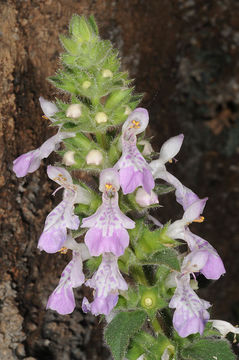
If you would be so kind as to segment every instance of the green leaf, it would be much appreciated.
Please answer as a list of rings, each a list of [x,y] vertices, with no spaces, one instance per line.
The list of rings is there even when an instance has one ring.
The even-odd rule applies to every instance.
[[[105,336],[106,342],[110,348],[115,360],[122,360],[126,353],[129,343],[130,339],[140,330],[144,323],[147,317],[145,311],[135,311],[131,312],[122,312],[115,316],[115,318],[110,322],[105,331]]]
[[[235,360],[236,358],[231,349],[230,344],[226,340],[202,339],[195,343],[191,344],[182,350],[181,354],[182,356],[182,360]]]
[[[102,255],[96,257],[94,256],[92,257],[86,261],[86,265],[91,275],[92,274],[99,268],[99,267],[101,263],[102,259]]]
[[[141,260],[141,263],[147,265],[145,264],[152,265],[164,265],[172,269],[173,270],[180,271],[180,265],[178,259],[178,253],[174,249],[168,248],[166,248],[163,250],[155,253],[151,256]]]

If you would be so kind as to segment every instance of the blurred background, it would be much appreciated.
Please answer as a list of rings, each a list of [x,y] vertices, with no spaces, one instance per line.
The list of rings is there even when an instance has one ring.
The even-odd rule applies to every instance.
[[[224,262],[227,272],[218,282],[206,282],[201,278],[200,296],[212,303],[212,318],[220,318],[235,324],[239,322],[238,262],[239,234],[239,26],[239,2],[232,0],[92,0],[0,0],[0,117],[0,152],[1,166],[0,179],[1,195],[0,210],[1,222],[0,263],[1,268],[0,297],[0,360],[20,359],[37,360],[103,360],[111,358],[102,341],[102,326],[99,319],[81,312],[81,301],[86,288],[75,291],[77,308],[72,315],[61,316],[54,312],[45,310],[46,300],[57,284],[61,272],[68,260],[68,255],[39,253],[36,247],[47,215],[58,201],[50,195],[55,187],[46,175],[46,165],[55,159],[50,157],[38,171],[24,178],[17,179],[12,171],[12,161],[21,154],[40,146],[56,130],[48,128],[48,121],[43,119],[38,100],[40,95],[50,100],[62,95],[46,81],[47,77],[54,74],[59,65],[59,55],[62,49],[58,39],[59,33],[67,34],[69,20],[73,14],[95,15],[103,39],[110,39],[119,50],[123,69],[128,71],[135,80],[136,91],[145,94],[141,105],[148,109],[150,116],[149,136],[153,136],[153,146],[157,151],[166,139],[184,132],[185,140],[176,164],[169,165],[168,169],[201,197],[209,196],[205,212],[205,222],[194,226],[192,230],[209,241],[218,251]],[[164,221],[179,218],[182,214],[172,194],[159,200],[163,206],[158,215]]]

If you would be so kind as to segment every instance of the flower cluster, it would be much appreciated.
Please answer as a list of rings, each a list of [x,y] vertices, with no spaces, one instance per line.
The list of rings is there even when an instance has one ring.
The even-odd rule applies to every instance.
[[[108,323],[104,335],[115,359],[142,360],[154,359],[173,360],[180,358],[194,358],[196,347],[200,353],[205,354],[197,334],[204,335],[203,343],[210,341],[210,353],[220,335],[226,336],[229,331],[237,336],[238,329],[225,321],[209,319],[210,302],[200,299],[196,292],[198,287],[197,276],[201,273],[206,279],[217,280],[226,272],[218,252],[205,240],[192,232],[191,222],[203,223],[203,212],[208,198],[201,199],[168,171],[167,164],[172,162],[182,146],[184,135],[180,134],[169,139],[163,144],[159,153],[155,152],[144,134],[149,122],[149,115],[146,109],[138,107],[141,96],[134,93],[126,72],[119,72],[119,58],[111,43],[100,38],[97,26],[92,16],[88,19],[74,15],[70,23],[70,37],[61,36],[61,41],[66,51],[61,57],[62,69],[48,79],[59,89],[65,91],[71,96],[70,105],[58,99],[55,104],[40,97],[39,101],[45,118],[51,121],[51,125],[57,128],[56,134],[48,139],[38,148],[16,158],[13,163],[13,170],[18,178],[38,170],[42,160],[55,151],[62,157],[62,162],[47,167],[48,177],[59,186],[53,193],[61,191],[62,199],[46,218],[44,227],[38,242],[38,249],[50,254],[71,252],[71,259],[62,272],[59,282],[47,301],[47,308],[64,315],[72,313],[76,306],[74,289],[84,285],[90,289],[89,297],[83,297],[82,312],[103,315]],[[174,190],[177,204],[182,206],[183,214],[181,218],[163,224],[153,216],[154,209],[160,207],[158,196]],[[222,341],[220,345],[226,347],[228,342]],[[166,317],[159,318],[165,311]]]
[[[129,115],[122,128],[121,144],[122,155],[112,168],[108,168],[101,171],[99,181],[99,190],[102,194],[102,203],[94,214],[83,219],[81,225],[79,218],[74,213],[75,204],[90,204],[91,200],[90,192],[78,184],[74,184],[71,175],[64,167],[47,166],[48,177],[61,186],[56,191],[63,189],[63,199],[56,208],[52,210],[47,217],[43,231],[38,243],[38,248],[49,253],[53,253],[67,249],[72,249],[72,259],[62,273],[59,284],[50,297],[47,304],[47,308],[53,309],[62,314],[71,313],[74,309],[75,305],[73,289],[83,284],[94,289],[94,299],[91,303],[84,297],[82,307],[84,312],[90,311],[96,315],[102,314],[109,315],[117,303],[119,292],[128,290],[128,285],[120,273],[118,266],[118,259],[129,245],[129,234],[127,230],[135,228],[135,222],[121,211],[118,204],[119,198],[118,193],[121,186],[123,194],[131,194],[137,189],[135,198],[140,206],[149,206],[158,202],[158,198],[153,191],[156,179],[162,179],[175,187],[176,200],[184,208],[184,214],[181,220],[176,220],[167,227],[167,236],[173,239],[180,239],[186,242],[190,251],[184,258],[180,273],[174,272],[174,285],[176,290],[169,304],[170,308],[176,308],[173,318],[174,327],[182,338],[198,331],[201,335],[209,318],[209,314],[207,310],[210,306],[208,302],[201,300],[190,286],[190,274],[201,272],[208,279],[218,279],[225,271],[222,261],[216,251],[207,241],[192,233],[189,229],[190,222],[203,222],[202,213],[208,198],[201,199],[166,170],[165,164],[173,159],[180,149],[183,139],[183,134],[171,138],[163,144],[158,159],[152,161],[149,165],[137,146],[137,135],[146,129],[149,119],[147,109],[138,108]],[[75,137],[75,133],[63,133],[59,127],[58,133],[47,141],[39,148],[21,156],[15,160],[13,169],[18,177],[23,176],[28,172],[32,172],[38,168],[41,160],[49,155],[63,138]],[[91,279],[86,281],[83,272],[83,261],[91,257],[101,255],[102,259],[100,266]],[[55,105],[41,98],[40,102],[46,116],[51,119],[57,111]],[[70,230],[76,230],[80,227],[88,229],[85,235],[84,244],[77,243],[71,236]]]

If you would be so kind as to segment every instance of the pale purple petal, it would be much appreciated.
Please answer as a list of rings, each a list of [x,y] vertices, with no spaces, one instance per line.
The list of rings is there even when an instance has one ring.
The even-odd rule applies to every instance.
[[[47,158],[58,146],[61,141],[65,138],[71,137],[75,136],[75,133],[59,132],[49,139],[45,142],[37,149],[29,152],[20,156],[13,161],[13,171],[15,172],[17,177],[21,177],[26,175],[27,173],[31,173],[37,170],[39,167],[42,159]]]
[[[160,160],[164,163],[168,162],[168,161],[173,159],[176,156],[180,149],[181,148],[184,137],[183,133],[182,135],[181,133],[180,135],[172,137],[165,142],[162,146],[160,152]]]
[[[223,275],[226,271],[225,269],[222,261],[216,250],[205,240],[198,236],[194,234],[188,229],[186,229],[185,234],[185,240],[187,243],[189,247],[192,252],[198,249],[201,250],[205,251],[208,253],[208,257],[207,261],[205,265],[201,270],[201,272],[206,278],[215,280],[219,279],[221,275]]]
[[[138,204],[142,207],[147,207],[153,204],[155,204],[159,203],[157,194],[152,191],[151,192],[149,195],[143,188],[139,188],[136,193],[135,199]]]
[[[214,254],[209,254],[207,263],[205,265],[201,270],[201,273],[208,279],[217,280],[219,279],[221,275],[225,274],[226,272],[224,265],[221,259],[218,255]]]
[[[119,170],[120,178],[120,184],[122,188],[124,194],[132,193],[138,186],[142,186],[149,194],[155,185],[152,173],[149,166],[142,155],[139,151],[136,145],[136,136],[132,136],[128,139],[125,138],[125,134],[123,132],[122,143],[122,155],[118,162],[114,166],[115,169]]]
[[[152,189],[154,188],[155,184],[151,171],[147,168],[144,168],[143,171],[142,183],[143,187],[148,194],[150,194]]]
[[[52,119],[52,115],[53,117],[55,113],[59,111],[56,105],[53,103],[47,100],[46,100],[42,97],[39,98],[40,105],[44,114],[51,120],[54,121],[54,119]]]
[[[65,201],[62,201],[59,205],[50,212],[46,219],[44,229],[38,243],[38,248],[41,250],[45,250],[46,252],[53,253],[59,250],[63,245],[67,238],[67,228],[72,229],[78,229],[79,225],[79,219],[73,212],[73,204]]]
[[[43,231],[43,232],[40,237],[38,243],[38,249],[43,250],[48,253],[55,253],[61,249],[63,245],[67,238],[67,234],[66,227],[64,226],[59,226],[57,227],[53,227],[47,231]]]
[[[85,285],[94,288],[98,297],[104,297],[108,296],[108,294],[112,293],[116,293],[120,290],[125,291],[128,289],[128,285],[121,274],[118,267],[118,258],[110,253],[104,253],[102,259],[102,261],[98,269],[94,274],[92,278],[88,280]]]
[[[122,227],[113,231],[112,235],[103,235],[103,230],[95,227],[88,230],[85,236],[85,242],[92,256],[98,256],[105,252],[111,252],[117,256],[123,255],[125,249],[129,244],[129,236],[127,231]]]
[[[72,287],[75,288],[80,286],[84,283],[85,279],[85,277],[83,271],[83,266],[82,257],[81,253],[74,251],[73,254],[72,265],[70,275],[70,282]]]
[[[48,300],[46,308],[54,310],[58,312],[59,314],[64,315],[72,313],[75,307],[75,301],[73,292],[72,287],[68,286],[64,287],[63,285],[58,291],[57,287],[56,289],[51,295]]]
[[[183,216],[183,220],[184,220],[189,223],[190,223],[200,218],[200,216],[203,212],[205,206],[208,199],[209,198],[203,198],[205,199],[200,199],[192,203],[186,210]]]
[[[63,271],[60,279],[59,284],[53,292],[50,297],[47,304],[47,308],[54,310],[63,315],[71,313],[75,307],[75,302],[73,289],[71,288],[81,286],[85,279],[82,269],[82,260],[80,252],[73,251],[73,255],[72,259]]]
[[[205,265],[207,263],[209,254],[208,253],[206,250],[197,250],[195,249],[184,258],[181,270],[184,274],[184,272],[192,273],[201,271],[201,270]]]
[[[202,312],[200,316],[201,317],[196,316],[190,317],[188,317],[188,313],[187,309],[184,309],[180,308],[175,311],[173,318],[173,324],[175,329],[182,338],[186,337],[190,335],[199,332],[201,336],[202,335],[206,323],[209,318],[209,314],[210,313],[206,312],[204,317]]]
[[[205,325],[209,318],[209,314],[207,310],[210,306],[209,303],[199,298],[195,292],[191,289],[190,284],[190,274],[180,275],[176,278],[177,283],[177,287],[175,293],[170,302],[169,305],[170,308],[176,308],[173,318],[173,324],[175,329],[181,337],[185,337],[198,332],[202,334]]]
[[[59,185],[64,186],[64,184],[69,184],[71,185],[73,183],[72,178],[69,172],[65,169],[61,167],[58,167],[49,165],[47,168],[47,173],[49,178],[54,181],[58,183]]]
[[[134,167],[133,166],[129,166],[131,167],[121,168],[119,172],[120,178],[120,182],[122,189],[122,190],[125,195],[131,193],[138,187],[142,185],[143,185],[143,173],[140,171],[135,171]]]
[[[13,161],[13,170],[15,173],[17,177],[22,177],[26,175],[27,173],[31,173],[35,171],[39,168],[41,161],[40,152],[39,154],[39,149],[36,149],[22,155],[17,158]]]
[[[94,274],[92,278],[87,281],[85,285],[91,287],[95,290],[94,297],[94,301],[90,304],[85,297],[83,300],[82,308],[84,312],[90,311],[95,315],[103,314],[108,315],[117,303],[118,299],[118,290],[126,291],[128,289],[128,285],[120,273],[117,262],[118,258],[110,253],[104,253],[102,259],[102,261],[98,269]]]
[[[84,313],[90,312],[94,315],[97,316],[101,314],[108,315],[109,315],[112,310],[116,305],[118,301],[118,295],[116,294],[111,294],[106,297],[107,298],[101,297],[95,297],[94,301],[90,304],[86,297],[85,299],[84,297],[82,304],[82,309]]]
[[[97,256],[105,252],[111,252],[118,256],[122,255],[125,249],[129,243],[129,236],[125,228],[132,228],[136,225],[132,220],[125,216],[120,210],[118,204],[118,195],[116,191],[113,197],[107,197],[107,193],[103,193],[102,199],[103,201],[102,205],[98,209],[95,214],[89,217],[82,220],[81,228],[87,227],[91,228],[86,234],[85,238],[85,242],[88,247],[90,252],[92,256]]]
[[[125,122],[124,123],[122,129],[122,133],[123,133],[129,130],[134,132],[133,133],[136,135],[144,131],[148,125],[149,119],[148,111],[146,109],[142,108],[136,108],[129,116]],[[138,126],[134,127],[135,122],[139,122]]]

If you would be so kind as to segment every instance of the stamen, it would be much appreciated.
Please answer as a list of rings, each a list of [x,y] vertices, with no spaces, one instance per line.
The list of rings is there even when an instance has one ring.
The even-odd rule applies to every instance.
[[[200,216],[199,218],[194,220],[193,222],[202,223],[205,219],[205,217],[204,216]]]
[[[112,189],[112,184],[105,184],[105,188],[108,190]]]
[[[132,120],[132,124],[134,124],[129,127],[131,128],[135,128],[136,129],[140,128],[140,121]]]
[[[171,159],[167,161],[170,163],[173,163],[173,160]]]
[[[63,247],[59,250],[57,251],[61,254],[66,254],[68,250],[68,248],[64,247]]]
[[[42,115],[42,119],[43,118],[47,120],[49,119],[46,115]]]

